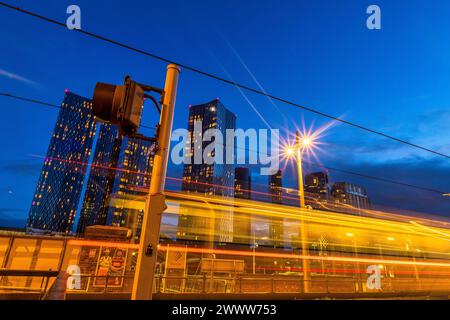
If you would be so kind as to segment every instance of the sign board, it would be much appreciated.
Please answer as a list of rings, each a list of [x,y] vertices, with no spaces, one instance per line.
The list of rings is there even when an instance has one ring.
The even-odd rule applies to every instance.
[[[244,273],[245,264],[244,260],[239,260],[217,259],[211,259],[202,259],[201,264],[201,272],[213,272],[236,273]]]
[[[100,254],[97,265],[96,276],[99,276],[94,279],[93,287],[102,287],[107,283],[108,287],[121,287],[123,284],[123,277],[125,273],[126,261],[127,261],[128,249],[108,247],[101,247]]]
[[[167,262],[166,268],[171,269],[183,269],[183,271],[186,267],[186,262],[187,252],[185,248],[176,249],[172,248],[170,248],[167,253],[166,264]]]

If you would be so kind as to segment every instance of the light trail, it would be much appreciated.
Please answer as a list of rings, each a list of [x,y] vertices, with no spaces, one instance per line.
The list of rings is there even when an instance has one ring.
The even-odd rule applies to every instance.
[[[346,212],[332,211],[338,209],[333,203],[334,207],[326,209],[334,212],[334,214],[353,216],[358,212],[363,212],[367,214],[381,216],[386,219],[399,220],[404,221],[407,219],[421,220],[425,222],[444,225],[450,227],[450,223],[438,220],[433,220],[428,218],[408,216],[406,215],[401,215],[389,212],[383,212],[372,210],[364,210],[347,205],[341,204],[343,206],[357,211],[354,212]],[[146,176],[151,176],[144,172],[135,171],[116,167],[93,164],[72,160],[36,155],[30,155],[32,156],[54,161],[66,162],[82,166],[89,166],[108,170],[112,170]],[[231,187],[195,181],[188,181],[191,183],[203,185],[230,190],[234,190],[234,187]],[[291,210],[292,214],[298,215],[302,212],[299,208],[283,205],[278,205],[278,207],[275,211],[282,207],[285,208],[295,208],[295,210]],[[266,196],[273,196],[269,193],[243,189],[241,189],[253,194],[258,194]],[[167,180],[182,182],[187,182],[181,178],[170,177],[166,177]],[[283,195],[283,199],[293,200],[298,201],[298,197],[292,197]],[[228,202],[228,206],[243,200],[234,198],[233,200]],[[259,202],[264,205],[266,208],[269,203]],[[319,210],[308,211],[318,213]],[[253,201],[254,206],[259,201]],[[332,214],[327,211],[328,216]],[[166,193],[171,193],[167,191]]]
[[[393,259],[382,259],[360,258],[351,257],[331,256],[316,256],[296,254],[282,253],[257,252],[234,250],[217,249],[188,247],[183,247],[160,245],[159,251],[177,251],[184,250],[190,253],[206,254],[210,255],[215,254],[234,256],[234,257],[238,256],[274,258],[278,258],[296,260],[306,259],[307,260],[315,260],[335,262],[363,263],[372,264],[408,265],[411,266],[420,266],[441,267],[450,268],[450,263],[421,261],[412,261]]]
[[[367,275],[367,270],[363,269],[353,269],[355,268],[347,269],[341,269],[337,268],[333,269],[321,268],[310,268],[309,271],[316,273],[328,273],[357,274],[362,274]],[[434,275],[445,276],[450,275],[450,271],[425,271],[427,270],[422,271],[404,270],[396,270],[394,273],[404,275]],[[257,266],[255,270],[263,270],[293,272],[302,272],[304,268],[298,267],[277,267]]]
[[[290,261],[303,259],[310,260],[337,262],[344,262],[355,263],[401,265],[418,266],[439,267],[450,268],[450,263],[440,262],[418,261],[413,261],[393,259],[366,258],[335,256],[317,256],[297,254],[282,253],[257,252],[238,250],[216,249],[181,246],[177,246],[160,244],[158,247],[158,251],[185,251],[189,253],[195,253],[205,255],[219,255],[255,257],[268,258],[289,259]],[[69,240],[68,244],[72,246],[101,247],[110,247],[134,249],[138,249],[139,245],[135,244],[114,242],[87,240]]]
[[[428,231],[441,235],[448,237],[450,237],[450,234],[442,232],[439,231],[425,226],[419,224],[419,223],[412,221],[409,222],[414,225],[422,228]]]
[[[68,245],[72,246],[76,246],[97,247],[111,247],[129,249],[138,249],[140,245],[136,244],[129,243],[115,242],[102,241],[88,240],[68,240]]]

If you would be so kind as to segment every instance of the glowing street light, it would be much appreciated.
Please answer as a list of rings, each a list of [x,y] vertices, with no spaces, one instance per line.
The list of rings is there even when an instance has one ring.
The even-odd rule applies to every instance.
[[[305,208],[304,187],[303,181],[302,164],[302,155],[305,150],[307,150],[313,146],[313,140],[311,136],[305,135],[301,137],[299,132],[297,129],[296,133],[295,146],[288,146],[285,151],[287,157],[291,157],[296,156],[298,180],[298,193],[300,201],[300,208]],[[304,292],[306,293],[310,291],[310,278],[309,263],[307,259],[302,259],[303,275],[303,281]],[[302,214],[300,217],[300,232],[302,251],[303,255],[308,255],[308,248],[306,240],[306,232],[305,223]]]
[[[285,150],[287,157],[292,157],[296,155],[297,160],[298,186],[298,193],[300,201],[300,208],[305,208],[304,187],[302,169],[302,156],[305,151],[313,147],[314,141],[312,137],[307,135],[301,136],[297,129],[296,134],[295,146],[287,146]]]
[[[300,142],[301,146],[304,148],[306,148],[312,145],[312,138],[310,137],[304,137]]]
[[[290,146],[286,148],[286,153],[288,157],[290,157],[294,155],[295,153],[295,148]]]

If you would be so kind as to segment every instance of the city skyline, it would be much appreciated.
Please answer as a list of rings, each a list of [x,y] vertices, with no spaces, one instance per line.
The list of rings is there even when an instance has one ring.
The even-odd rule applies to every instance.
[[[368,1],[316,0],[227,0],[107,1],[47,2],[0,1],[1,38],[0,101],[3,120],[0,136],[0,300],[43,300],[157,300],[154,312],[165,309],[165,317],[194,318],[262,316],[272,318],[292,318],[296,313],[279,300],[450,300],[450,58],[449,0]]]
[[[59,221],[53,212],[53,220],[48,218],[52,213],[48,206],[38,211],[40,203],[49,203],[54,196],[48,192],[42,195],[45,181],[39,181],[28,219],[27,227],[36,231],[63,233],[72,233],[72,226],[77,220],[76,233],[83,234],[86,227],[96,225],[105,225],[130,228],[134,239],[138,239],[143,211],[124,207],[120,204],[128,198],[132,200],[145,196],[150,183],[152,158],[149,147],[153,144],[145,140],[120,136],[117,126],[100,122],[97,127],[93,120],[91,101],[66,90],[66,94],[49,146],[49,150],[41,174],[41,179],[47,180],[49,170],[52,185],[46,189],[59,185],[63,178],[74,174],[71,169],[73,154],[69,144],[68,155],[62,155],[60,139],[64,141],[84,141],[86,137],[85,129],[90,128],[88,135],[89,141],[83,159],[75,155],[77,166],[75,170],[78,175],[77,189],[74,197],[71,190],[61,190],[56,196],[65,200],[61,203],[71,208],[67,220]],[[210,195],[251,199],[252,195],[251,181],[251,171],[249,167],[238,167],[228,164],[194,164],[185,164],[181,191],[198,192]],[[203,133],[212,127],[224,132],[228,129],[235,129],[236,118],[217,98],[211,102],[189,107],[190,113],[187,126],[190,149],[185,156],[192,160],[197,139],[194,135],[194,122],[200,121]],[[307,197],[318,195],[321,200],[349,204],[357,208],[369,209],[368,205],[360,205],[358,196],[354,201],[353,190],[362,189],[347,183],[336,182],[331,190],[322,190],[324,184],[328,186],[328,174],[319,172],[304,175]],[[281,204],[286,203],[282,181],[282,171],[278,170],[276,174],[269,176],[266,200],[262,196],[260,200]],[[233,230],[241,230],[239,234],[250,234],[252,223],[248,220],[244,226],[238,219],[230,218],[229,224],[233,226]],[[271,238],[276,238],[283,234],[282,221],[272,221],[269,226]],[[63,166],[57,170],[50,166],[52,161],[59,161]],[[95,155],[89,162],[92,147]],[[201,153],[208,144],[203,141]],[[194,222],[184,222],[191,227]],[[179,228],[186,229],[182,223]],[[226,181],[233,181],[232,186]],[[81,113],[79,118],[73,117]],[[85,179],[87,186],[83,188]],[[42,219],[47,225],[41,224]]]
[[[291,30],[275,15],[270,17],[275,26],[272,31],[260,23],[266,16],[258,11],[244,20],[249,32],[241,35],[220,19],[213,30],[202,30],[200,21],[214,12],[225,18],[231,16],[241,23],[251,6],[245,3],[241,14],[206,8],[202,12],[187,7],[176,13],[179,23],[172,29],[166,29],[155,40],[162,52],[209,70],[228,73],[235,79],[252,84],[253,80],[246,67],[266,89],[350,120],[358,119],[363,123],[443,151],[448,149],[448,141],[442,133],[448,129],[447,102],[450,98],[441,85],[448,80],[446,63],[441,52],[446,52],[448,44],[440,41],[430,42],[426,35],[430,30],[408,30],[408,34],[415,34],[415,38],[403,37],[401,43],[394,42],[405,29],[393,16],[411,21],[411,16],[405,16],[400,5],[382,1],[381,5],[391,14],[384,18],[385,26],[394,32],[388,34],[383,30],[377,34],[369,33],[356,13],[365,11],[364,6],[319,1],[315,4],[303,4],[302,10],[287,10],[287,3],[275,9],[301,24],[302,29]],[[125,52],[66,33],[27,18],[4,13],[5,26],[15,24],[17,19],[26,26],[40,30],[55,42],[44,43],[29,34],[26,27],[14,34],[30,46],[11,45],[5,52],[9,57],[24,56],[23,60],[7,59],[0,81],[5,90],[57,104],[62,91],[66,88],[90,98],[96,81],[121,82],[124,75],[131,71],[135,77],[157,85],[162,82],[163,66],[151,63],[137,55],[130,56]],[[319,154],[320,162],[325,165],[445,191],[448,187],[448,166],[445,161],[422,152],[358,132],[341,125],[334,125],[323,139],[326,144],[325,152]],[[28,213],[26,205],[39,177],[40,158],[45,155],[49,135],[58,111],[2,97],[8,117],[24,119],[18,124],[9,123],[4,126],[2,148],[7,151],[0,160],[0,174],[3,178],[0,186],[1,222],[6,225],[21,226]],[[375,205],[446,215],[450,209],[447,198],[431,193],[354,176],[335,171],[332,175],[334,181],[345,181],[365,185]],[[242,94],[184,72],[180,83],[183,87],[178,100],[174,127],[184,127],[189,105],[201,102],[211,96],[219,96],[240,114],[239,127],[266,128],[265,124]],[[291,132],[304,121],[318,128],[328,124],[324,120],[277,103],[275,108],[267,99],[248,95],[247,98],[270,125]],[[83,25],[97,31],[106,22],[103,17],[114,17],[117,13],[111,8],[101,8],[106,11],[93,22],[91,15],[84,15]],[[426,15],[416,11],[426,22],[439,21],[449,4],[441,2]],[[260,38],[264,31],[270,39],[277,34],[283,34],[282,51]],[[43,68],[51,68],[50,61],[71,69],[70,76],[64,68],[53,70],[54,76],[49,77]],[[99,6],[81,0],[79,4],[85,12],[99,12]],[[396,53],[383,61],[375,58],[380,55],[385,57],[391,52],[405,52],[414,51],[407,61]],[[145,108],[144,120],[145,124],[152,125],[157,121],[150,108]],[[286,186],[295,186],[294,169],[288,167]],[[51,16],[64,18],[56,5],[44,9]],[[169,172],[176,177],[182,177],[181,169],[169,163]],[[180,25],[188,25],[186,41],[177,35]],[[105,55],[101,60],[88,58],[92,48]],[[78,48],[61,55],[55,46]],[[256,36],[250,47],[245,40],[252,31]],[[450,29],[444,25],[438,31],[443,39]],[[99,77],[93,77],[83,72],[88,68],[95,70]],[[265,178],[254,176],[255,183],[265,184]],[[188,12],[199,19],[187,19],[181,11]],[[141,45],[140,39],[130,36],[130,42]],[[124,66],[117,66],[116,60],[126,58]],[[38,4],[30,3],[30,9],[42,10]],[[181,43],[185,50],[170,50]],[[433,55],[432,63],[420,57]],[[10,34],[4,33],[5,41],[12,42]],[[315,20],[304,12],[319,14]],[[40,58],[41,64],[35,67],[34,57]],[[376,70],[376,79],[370,76],[370,70]],[[162,13],[167,5],[158,3]],[[122,15],[129,16],[130,12],[123,8]],[[143,129],[144,134],[154,134],[149,129]],[[322,39],[319,44],[311,40],[318,37]],[[204,40],[196,42],[195,33]],[[29,50],[33,46],[40,47],[39,51]],[[397,77],[392,77],[390,70],[395,70]],[[335,40],[330,39],[331,26]],[[275,62],[267,65],[269,57]],[[353,95],[346,87],[353,87]],[[144,73],[140,65],[147,66]],[[307,171],[321,170],[313,167]],[[114,25],[111,34],[116,34]]]

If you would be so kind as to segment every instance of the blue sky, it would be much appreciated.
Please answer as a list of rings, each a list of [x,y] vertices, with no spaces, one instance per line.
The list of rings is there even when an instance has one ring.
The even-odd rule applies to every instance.
[[[450,58],[450,22],[448,15],[450,4],[447,0],[423,1],[353,1],[349,0],[243,1],[70,1],[11,1],[7,2],[65,22],[67,5],[76,4],[81,8],[83,29],[101,34],[154,53],[256,87],[255,78],[268,92],[448,154],[450,150]],[[1,35],[0,66],[0,91],[39,99],[57,104],[61,103],[65,87],[82,96],[91,97],[96,82],[122,83],[124,75],[129,74],[137,81],[163,87],[165,67],[162,63],[0,7]],[[0,224],[23,225],[30,205],[42,160],[32,155],[45,155],[58,110],[0,97],[0,106],[7,121],[0,127]],[[450,190],[450,161],[340,124],[333,126],[322,139],[325,144],[317,155],[323,164],[444,190]],[[266,128],[264,124],[237,89],[184,70],[181,74],[174,128],[186,127],[188,105],[202,103],[220,97],[222,102],[237,115],[239,128]],[[446,215],[450,215],[450,200],[435,195],[362,179],[329,171],[332,181],[345,180],[365,185],[373,202],[382,205]],[[321,127],[330,121],[277,102],[278,111],[265,97],[248,94],[247,98],[255,105],[269,124],[283,132],[293,131],[303,120],[308,126]],[[366,8],[371,4],[379,4],[382,14],[382,30],[366,29]],[[146,125],[153,125],[157,121],[150,105],[144,119]],[[286,186],[295,186],[294,175],[288,167]],[[182,168],[170,165],[169,174],[179,176]],[[265,183],[266,178],[254,176],[257,183]]]

